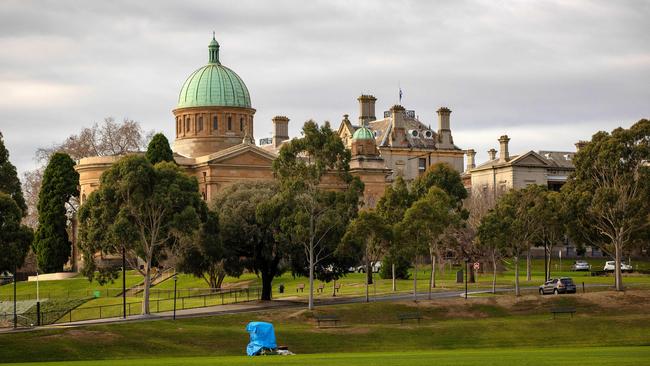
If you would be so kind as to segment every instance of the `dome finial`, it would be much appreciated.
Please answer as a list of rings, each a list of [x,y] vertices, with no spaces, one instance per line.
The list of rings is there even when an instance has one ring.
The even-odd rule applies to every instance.
[[[215,33],[213,30],[213,38],[209,45],[209,63],[214,64],[220,64],[219,59],[219,47],[220,47],[215,37]]]

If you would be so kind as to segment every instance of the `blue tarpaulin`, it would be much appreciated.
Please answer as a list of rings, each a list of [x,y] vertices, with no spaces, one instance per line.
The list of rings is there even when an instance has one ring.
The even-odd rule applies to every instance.
[[[276,349],[277,347],[273,324],[265,322],[251,322],[247,325],[246,329],[250,336],[250,342],[247,347],[247,355],[252,356],[257,355],[263,348],[272,349]]]

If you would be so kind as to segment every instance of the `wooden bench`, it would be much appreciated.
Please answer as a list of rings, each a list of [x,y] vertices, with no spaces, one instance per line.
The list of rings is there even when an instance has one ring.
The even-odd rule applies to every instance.
[[[396,317],[400,320],[400,324],[403,325],[404,321],[407,320],[417,320],[418,324],[419,325],[422,318],[421,314],[418,312],[409,312],[405,313],[398,313]]]
[[[573,315],[577,312],[575,307],[557,307],[555,308],[551,308],[550,312],[553,314],[553,319],[555,319],[557,313],[558,314],[570,314],[572,319]]]
[[[319,326],[320,328],[321,322],[333,322],[335,327],[336,326],[337,326],[340,320],[340,316],[333,314],[320,314],[315,316],[316,319],[318,324],[318,328]]]
[[[296,288],[296,292],[304,292],[305,284],[303,283],[299,284],[298,284]]]
[[[334,293],[340,292],[339,291],[341,287],[341,284],[339,283],[338,283],[334,285]]]
[[[324,284],[320,284],[317,289],[317,293],[318,292],[322,293],[324,289],[325,285]]]

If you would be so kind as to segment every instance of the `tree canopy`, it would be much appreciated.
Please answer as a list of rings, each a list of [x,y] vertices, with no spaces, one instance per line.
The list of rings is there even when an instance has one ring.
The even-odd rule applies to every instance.
[[[9,153],[5,146],[2,133],[0,131],[0,192],[3,192],[9,195],[16,203],[16,204],[21,211],[21,216],[27,215],[27,207],[21,187],[21,183],[18,178],[16,168],[9,160]]]
[[[141,258],[145,261],[143,269],[131,262],[132,268],[137,268],[144,277],[143,314],[149,314],[149,295],[152,265],[167,251],[195,236],[202,220],[206,220],[207,208],[199,193],[197,179],[189,176],[173,163],[164,162],[153,165],[144,157],[131,155],[122,158],[101,175],[99,189],[91,193],[79,211],[80,230],[79,234],[80,246],[86,257],[84,273],[92,279],[95,267],[94,254],[100,252],[114,254],[119,254],[124,246],[130,259]]]
[[[72,198],[78,196],[79,175],[74,169],[75,163],[66,153],[53,153],[44,172],[42,186],[39,194],[38,211],[39,224],[34,239],[33,247],[37,257],[38,267],[45,273],[62,271],[63,267],[70,257],[72,244],[69,239],[67,230],[68,222],[68,204]]]
[[[278,157],[273,163],[273,171],[280,184],[280,193],[291,208],[287,216],[282,219],[282,231],[289,242],[296,244],[292,256],[292,268],[295,274],[309,274],[309,308],[313,309],[313,282],[316,276],[326,280],[334,279],[345,273],[346,267],[335,255],[336,249],[348,223],[356,215],[363,189],[363,183],[356,177],[352,177],[349,172],[350,152],[327,122],[319,127],[314,121],[307,121],[303,128],[303,137],[292,140],[282,146]]]
[[[28,227],[21,224],[22,212],[12,196],[0,191],[0,272],[7,270],[15,274],[15,270],[23,264],[33,238],[33,231]]]
[[[650,120],[642,119],[628,129],[618,128],[609,133],[602,131],[593,135],[591,140],[574,156],[575,172],[562,190],[564,199],[569,208],[570,218],[569,232],[573,240],[588,245],[594,245],[615,256],[616,266],[615,275],[616,289],[623,290],[620,264],[623,251],[632,246],[636,245],[649,236],[650,226],[650,136]]]
[[[173,152],[172,151],[168,140],[163,133],[156,133],[153,137],[149,143],[147,149],[145,156],[150,163],[154,165],[160,162],[166,161],[167,162],[174,162]]]

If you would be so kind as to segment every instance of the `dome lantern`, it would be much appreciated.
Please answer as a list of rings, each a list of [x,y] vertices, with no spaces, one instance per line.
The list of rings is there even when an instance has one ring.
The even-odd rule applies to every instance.
[[[213,31],[213,38],[208,47],[209,51],[209,63],[212,64],[220,64],[219,59],[219,44],[216,40],[215,38],[215,34]]]

